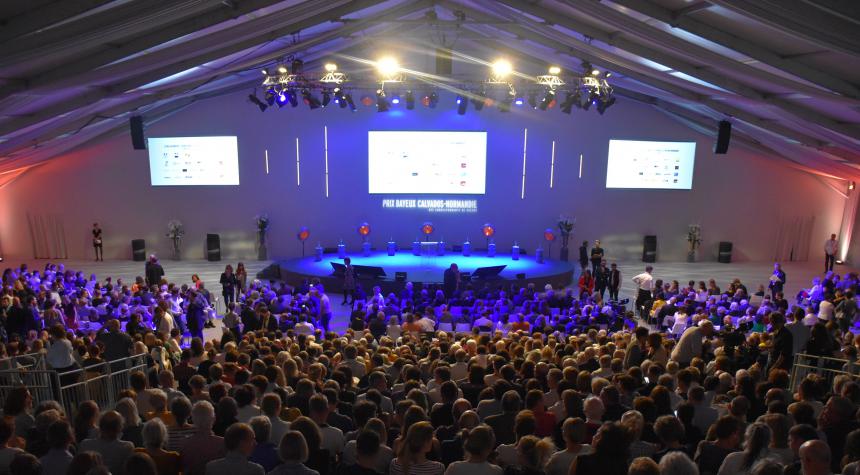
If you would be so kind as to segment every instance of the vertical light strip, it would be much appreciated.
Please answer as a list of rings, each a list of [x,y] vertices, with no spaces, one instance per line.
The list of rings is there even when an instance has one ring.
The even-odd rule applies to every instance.
[[[327,199],[329,196],[329,177],[328,154],[328,147],[327,130],[327,126],[324,126],[324,150],[325,172],[325,195]]]
[[[579,178],[582,178],[583,157],[583,154],[580,154],[579,167]]]
[[[299,145],[299,139],[300,138],[296,137],[296,160],[297,182],[297,186],[300,186],[300,166]]]
[[[524,131],[523,156],[522,180],[521,193],[521,199],[524,199],[526,178],[526,168],[527,146],[527,128],[525,128]]]
[[[552,141],[551,161],[550,178],[550,186],[551,190],[553,188],[554,174],[554,170],[555,148],[555,141]]]
[[[269,162],[268,151],[266,148],[265,153],[265,171],[268,176],[269,173]]]

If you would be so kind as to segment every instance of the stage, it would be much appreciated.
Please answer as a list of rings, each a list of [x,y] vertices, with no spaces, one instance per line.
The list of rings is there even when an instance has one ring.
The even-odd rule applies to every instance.
[[[416,256],[410,252],[401,251],[390,257],[386,252],[371,252],[369,256],[348,254],[359,275],[359,282],[368,292],[373,285],[380,285],[385,293],[402,286],[402,282],[395,282],[396,273],[406,273],[405,281],[423,284],[442,283],[444,271],[453,263],[457,264],[461,273],[474,273],[477,269],[499,266],[505,266],[498,276],[473,280],[478,283],[489,282],[517,281],[534,283],[541,287],[549,283],[556,288],[562,288],[571,284],[574,273],[574,265],[569,262],[554,260],[546,260],[542,263],[538,263],[533,255],[521,255],[519,260],[513,260],[510,254],[498,254],[494,257],[488,257],[485,252],[473,253],[468,257],[461,254],[449,253],[441,256],[433,255]],[[338,291],[342,290],[342,277],[334,274],[332,263],[343,265],[343,261],[335,254],[324,254],[321,261],[316,261],[314,256],[277,261],[281,280],[292,286],[300,285],[303,279],[312,278],[319,278],[327,290]],[[375,278],[365,271],[362,276],[363,267],[384,269],[385,277]]]

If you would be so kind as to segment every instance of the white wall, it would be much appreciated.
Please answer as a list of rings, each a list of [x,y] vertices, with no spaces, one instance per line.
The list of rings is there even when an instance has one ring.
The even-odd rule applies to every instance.
[[[129,259],[131,238],[146,238],[149,251],[167,255],[166,222],[176,217],[186,225],[185,257],[203,258],[205,233],[220,232],[225,258],[253,257],[253,215],[267,212],[272,219],[270,257],[296,256],[302,251],[295,235],[300,226],[310,227],[309,251],[318,241],[330,246],[342,237],[353,249],[358,246],[357,224],[367,220],[372,225],[372,239],[379,248],[391,236],[405,245],[417,236],[422,221],[433,220],[439,235],[451,243],[469,237],[478,244],[482,223],[494,222],[501,250],[517,240],[530,251],[542,241],[542,233],[561,213],[578,218],[572,242],[602,238],[610,259],[635,259],[641,256],[643,234],[657,234],[659,260],[684,260],[687,224],[700,223],[703,230],[703,259],[715,260],[718,241],[734,241],[736,260],[770,260],[779,217],[815,216],[814,244],[838,229],[842,211],[842,198],[814,177],[786,166],[781,160],[763,157],[734,144],[727,155],[712,155],[713,138],[698,134],[649,107],[623,99],[603,115],[575,110],[569,117],[555,109],[544,112],[516,107],[508,115],[490,107],[458,117],[451,96],[442,95],[438,109],[397,110],[384,115],[360,104],[358,113],[334,108],[310,111],[304,106],[260,113],[243,92],[202,102],[147,128],[147,136],[238,135],[241,185],[234,187],[150,187],[147,152],[133,150],[127,133],[86,146],[35,169],[0,190],[0,242],[7,258],[33,258],[27,215],[62,214],[70,258],[90,257],[90,228],[93,221],[103,223],[106,258]],[[456,215],[381,209],[382,196],[367,194],[367,130],[488,130],[487,194],[478,198],[479,213]],[[694,140],[698,142],[693,191],[605,190],[606,158],[609,138],[653,140]],[[523,128],[529,128],[526,197],[520,200]],[[324,195],[323,126],[329,127],[329,198]],[[556,140],[555,186],[549,189],[551,141]],[[296,136],[301,146],[301,186],[296,186]],[[270,155],[270,174],[264,172],[264,150]],[[583,178],[578,178],[579,154],[584,155]]]

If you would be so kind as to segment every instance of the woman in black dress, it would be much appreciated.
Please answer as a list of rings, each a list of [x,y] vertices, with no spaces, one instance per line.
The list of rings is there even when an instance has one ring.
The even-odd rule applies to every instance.
[[[236,274],[234,274],[233,268],[229,263],[220,277],[220,283],[222,286],[222,294],[224,298],[225,306],[235,301],[236,289],[238,282]]]
[[[95,253],[95,261],[103,261],[103,256],[102,231],[98,224],[94,222],[92,231],[93,241],[92,240]]]

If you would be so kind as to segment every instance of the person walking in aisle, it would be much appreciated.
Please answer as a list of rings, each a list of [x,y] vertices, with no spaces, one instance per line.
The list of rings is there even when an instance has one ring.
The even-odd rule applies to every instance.
[[[648,313],[646,307],[651,300],[654,287],[654,280],[652,275],[653,267],[649,265],[645,267],[645,272],[639,274],[632,278],[632,281],[637,285],[637,297],[635,303],[636,308],[641,318],[647,319]]]
[[[835,261],[835,256],[838,249],[838,241],[836,238],[836,234],[831,234],[830,239],[826,241],[824,246],[825,256],[825,272],[832,271]]]
[[[345,269],[344,270],[343,295],[344,293],[342,305],[352,305],[355,300],[355,271],[351,264],[351,259],[347,256],[344,260]]]
[[[232,302],[235,302],[236,290],[238,284],[238,280],[231,265],[227,264],[224,271],[220,277],[220,282],[222,286],[222,294],[224,298],[225,306]]]
[[[155,254],[152,254],[145,265],[146,286],[160,285],[162,278],[165,274],[163,267],[159,263]]]

